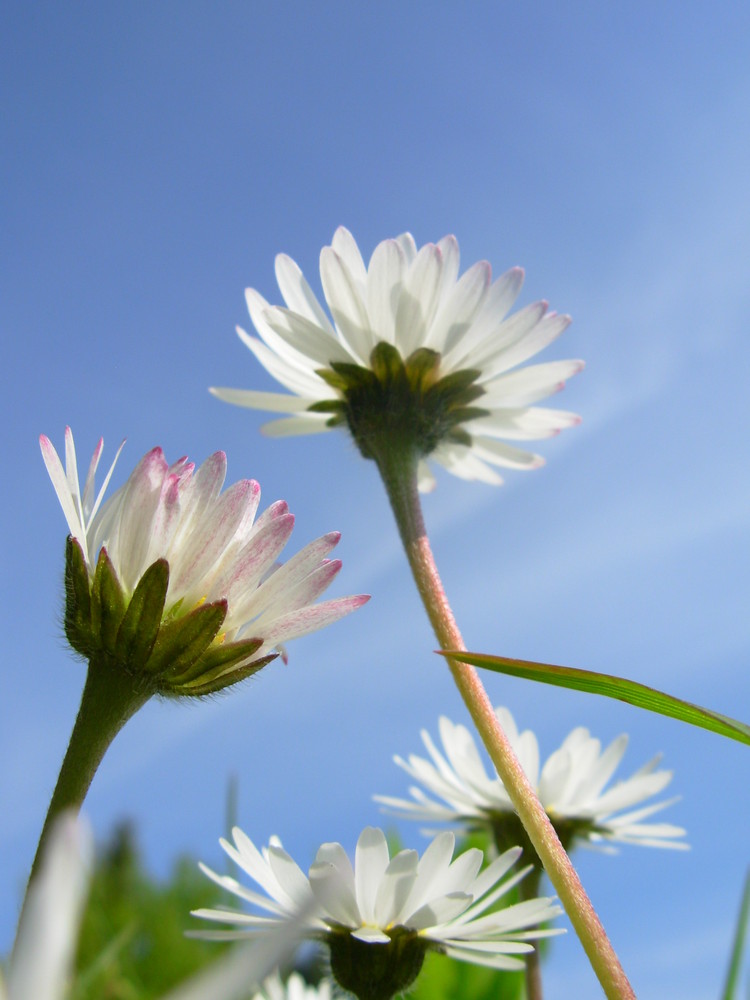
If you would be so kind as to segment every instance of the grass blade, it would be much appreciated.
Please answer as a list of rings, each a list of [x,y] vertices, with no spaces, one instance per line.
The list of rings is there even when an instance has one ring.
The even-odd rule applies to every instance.
[[[585,670],[471,652],[442,650],[441,654],[474,666],[517,677],[605,696],[706,729],[731,739],[750,745],[750,725],[669,695],[639,683],[615,676]]]

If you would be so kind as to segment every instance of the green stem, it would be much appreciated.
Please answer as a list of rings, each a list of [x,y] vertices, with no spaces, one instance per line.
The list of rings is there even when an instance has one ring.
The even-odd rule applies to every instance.
[[[537,853],[575,929],[608,1000],[635,1000],[635,995],[575,870],[498,720],[491,703],[475,669],[454,659],[448,659],[451,673],[490,756]],[[426,532],[417,487],[417,456],[396,439],[382,439],[372,451],[387,491],[414,579],[441,649],[466,649],[442,585]]]
[[[543,992],[540,951],[541,941],[537,940],[532,951],[525,955],[525,964],[526,1000],[543,1000]],[[539,895],[542,869],[536,864],[530,873],[525,877],[519,885],[519,894],[522,901],[534,898]]]
[[[120,667],[113,666],[103,659],[90,662],[78,713],[42,830],[28,884],[36,877],[50,831],[57,817],[65,810],[79,811],[100,763],[114,738],[127,721],[146,702],[153,692]]]

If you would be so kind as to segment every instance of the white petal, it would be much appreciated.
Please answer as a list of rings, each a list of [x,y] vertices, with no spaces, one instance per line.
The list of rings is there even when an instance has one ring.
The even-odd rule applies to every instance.
[[[534,407],[522,409],[500,409],[492,411],[489,416],[472,419],[467,426],[473,436],[501,437],[513,440],[532,440],[541,439],[555,435],[563,429],[580,424],[581,418],[576,414],[565,411]]]
[[[457,281],[460,262],[460,255],[458,242],[454,235],[449,235],[439,240],[437,245],[443,260],[443,268],[441,278],[441,300],[449,293]]]
[[[367,295],[366,299],[369,321],[375,340],[395,344],[395,319],[400,297],[405,265],[403,252],[396,240],[386,240],[377,245],[370,261],[367,278]]]
[[[387,934],[375,927],[369,926],[363,926],[351,932],[351,936],[366,943],[375,944],[388,944],[391,940]]]
[[[375,921],[378,926],[385,927],[400,923],[407,914],[405,906],[417,877],[418,867],[418,853],[412,850],[402,850],[391,860],[381,880],[375,902]]]
[[[356,894],[363,921],[369,924],[375,923],[375,903],[379,887],[390,860],[387,842],[382,830],[368,826],[360,835],[357,843],[355,859],[355,876]]]
[[[288,307],[335,336],[335,331],[326,314],[299,267],[291,258],[284,254],[278,254],[275,263],[276,278],[285,301]]]
[[[267,437],[280,437],[323,433],[332,429],[327,422],[329,414],[309,413],[308,414],[274,420],[262,425],[261,430]]]
[[[416,243],[411,233],[405,232],[396,237],[396,241],[401,249],[407,266],[411,265],[417,255],[417,250]]]
[[[44,462],[61,506],[71,535],[81,543],[88,563],[88,556],[86,548],[86,536],[79,512],[69,487],[68,481],[58,455],[50,440],[44,435],[40,435],[40,446]]]
[[[363,923],[357,903],[354,888],[354,875],[347,857],[339,844],[328,844],[322,846],[309,872],[310,884],[316,899],[330,919],[345,926],[356,928]]]
[[[306,399],[296,395],[220,387],[210,387],[209,392],[223,401],[237,406],[274,412],[291,413],[297,413],[304,412],[313,403],[318,401],[314,398]]]
[[[243,521],[253,514],[257,505],[258,487],[253,481],[245,480],[234,484],[220,496],[214,505],[210,518],[204,517],[187,538],[184,546],[179,553],[174,553],[170,570],[169,593],[173,600],[182,596],[191,597],[198,601],[205,594],[206,574],[217,572],[219,561],[227,552],[227,548],[239,529]]]
[[[432,244],[426,244],[421,249],[406,273],[399,299],[395,322],[396,345],[404,359],[416,349],[424,344],[427,330],[432,321],[437,308],[442,268],[442,258],[436,246]]]
[[[332,532],[311,543],[273,572],[263,584],[261,589],[263,603],[266,608],[278,599],[279,595],[303,581],[319,565],[338,543],[341,535],[337,532]]]
[[[339,620],[360,607],[370,599],[366,594],[356,596],[337,598],[308,607],[295,610],[272,621],[262,623],[263,636],[266,641],[265,646],[275,647],[280,643],[286,642],[322,628]],[[254,626],[249,630],[254,632]]]
[[[475,367],[470,356],[499,326],[515,301],[522,287],[524,274],[522,268],[512,268],[493,282],[483,300],[481,308],[475,316],[471,327],[448,351],[443,361],[446,370],[453,371],[463,367]]]
[[[424,930],[453,920],[463,912],[471,901],[472,897],[467,893],[458,892],[437,898],[421,907],[406,919],[406,924],[409,928],[417,930]]]
[[[542,456],[519,449],[500,441],[477,437],[472,439],[472,452],[481,459],[491,464],[503,467],[519,469],[533,469],[541,467],[545,462]]]
[[[488,465],[472,454],[468,448],[460,445],[450,445],[442,444],[430,455],[433,459],[443,466],[450,472],[460,478],[472,481],[477,480],[493,485],[501,485],[503,481]]]
[[[489,264],[485,261],[480,261],[467,270],[455,286],[445,295],[425,340],[424,346],[432,348],[444,355],[448,354],[453,346],[465,335],[490,286],[491,272]]]
[[[246,301],[252,322],[267,348],[290,368],[295,371],[305,374],[318,367],[308,353],[304,345],[296,346],[289,342],[288,338],[281,336],[268,321],[268,313],[274,308],[257,292],[249,287],[245,292]],[[239,336],[249,347],[248,340],[253,340],[237,327]],[[318,327],[321,336],[326,337],[325,328]]]
[[[282,340],[305,357],[310,359],[316,368],[328,368],[332,362],[351,362],[351,356],[341,345],[336,337],[299,314],[277,306],[265,310],[264,317],[268,324]]]
[[[476,404],[490,408],[527,406],[556,393],[564,387],[565,381],[581,371],[585,363],[577,360],[567,360],[527,366],[500,376],[484,384],[485,395]]]
[[[525,969],[525,963],[521,960],[513,958],[508,955],[498,953],[483,955],[467,949],[450,946],[445,946],[442,950],[447,956],[459,961],[463,961],[485,966],[495,969],[513,971],[519,971]],[[527,947],[526,951],[533,950]],[[501,951],[497,947],[496,952]]]
[[[345,226],[339,226],[335,232],[331,244],[332,248],[345,264],[360,293],[364,298],[364,292],[367,276],[366,268],[357,244],[350,231]]]
[[[357,362],[363,365],[368,365],[371,351],[375,345],[361,292],[343,260],[329,247],[324,247],[320,255],[320,267],[321,279],[328,304],[343,342],[351,352]]]
[[[524,362],[544,349],[567,329],[572,319],[568,316],[555,314],[547,314],[533,327],[520,336],[516,336],[512,344],[495,348],[484,357],[481,362],[482,375],[479,380],[480,384],[497,376]]]

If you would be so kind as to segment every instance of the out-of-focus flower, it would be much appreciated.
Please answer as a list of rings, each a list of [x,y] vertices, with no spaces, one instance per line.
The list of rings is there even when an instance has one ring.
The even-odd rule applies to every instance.
[[[222,909],[201,909],[193,915],[234,926],[232,930],[193,932],[196,937],[229,940],[270,935],[307,907],[307,936],[325,942],[330,948],[332,973],[339,984],[360,998],[392,996],[406,988],[418,975],[426,951],[432,949],[465,961],[501,969],[521,969],[524,963],[513,956],[533,950],[528,941],[557,932],[536,927],[562,912],[549,898],[536,898],[495,911],[489,908],[523,878],[528,868],[501,882],[520,855],[520,849],[509,850],[481,870],[483,853],[473,848],[453,859],[455,839],[451,832],[439,833],[421,857],[414,850],[404,850],[391,857],[383,831],[367,827],[359,837],[353,866],[340,843],[322,844],[306,877],[275,837],[261,853],[240,829],[233,828],[234,845],[222,840],[224,851],[265,891],[264,895],[202,865],[202,870],[217,884],[263,913],[252,913]]]
[[[316,986],[309,985],[299,974],[293,972],[284,983],[277,973],[264,982],[261,991],[256,994],[253,1000],[332,1000],[330,981],[323,980]]]
[[[419,249],[408,232],[378,244],[367,267],[349,230],[340,227],[320,255],[321,280],[332,323],[294,261],[283,253],[276,258],[276,276],[286,307],[272,306],[252,288],[246,294],[250,316],[260,340],[238,328],[238,335],[268,372],[290,392],[280,393],[212,387],[218,398],[237,405],[289,414],[264,426],[269,435],[289,435],[321,432],[338,425],[347,425],[365,458],[375,458],[384,438],[410,449],[419,459],[419,488],[429,490],[435,482],[424,460],[428,456],[460,478],[498,484],[502,481],[495,467],[530,469],[542,464],[542,458],[506,442],[542,439],[580,422],[576,414],[532,405],[561,389],[565,380],[583,368],[582,361],[556,361],[519,368],[563,332],[571,318],[547,310],[547,302],[537,302],[507,316],[522,287],[523,271],[515,267],[492,282],[489,262],[476,262],[459,278],[459,246],[453,235]]]
[[[8,967],[6,983],[0,973],[0,999],[5,1000],[60,1000],[67,995],[73,958],[92,865],[92,837],[86,821],[70,812],[62,813],[52,830],[38,875],[31,884]],[[249,984],[263,980],[279,963],[287,960],[301,939],[303,912],[297,920],[288,922],[272,941],[237,949],[170,993],[166,1000],[239,1000],[247,995]],[[289,1000],[313,1000],[313,996],[289,992]],[[319,1000],[331,1000],[321,991]]]
[[[92,838],[86,822],[70,813],[64,813],[58,819],[52,831],[37,877],[30,886],[9,963],[5,991],[0,977],[0,996],[7,1000],[60,1000],[66,991],[77,938],[78,926],[87,891],[92,852]]]
[[[629,739],[623,733],[605,749],[583,726],[573,730],[540,769],[539,745],[531,730],[520,732],[509,709],[499,706],[494,710],[525,772],[566,848],[585,841],[594,844],[629,843],[661,847],[686,848],[680,840],[686,830],[666,823],[643,823],[648,817],[674,803],[674,799],[632,808],[662,791],[672,778],[672,771],[656,769],[660,757],[654,758],[630,777],[607,786],[623,756]],[[491,828],[502,846],[509,840],[525,842],[522,829],[503,783],[496,772],[489,775],[470,730],[442,716],[439,721],[442,752],[425,729],[420,733],[430,759],[411,754],[406,760],[397,755],[393,760],[420,785],[410,787],[411,800],[379,795],[374,797],[396,815],[421,821],[459,822],[470,828]]]
[[[155,693],[174,695],[211,693],[252,674],[276,656],[282,644],[332,623],[362,605],[366,596],[345,597],[314,604],[342,567],[340,561],[326,558],[339,540],[338,532],[323,535],[277,569],[276,562],[292,531],[294,519],[284,501],[275,503],[256,519],[260,495],[258,482],[244,479],[221,493],[226,473],[226,455],[217,451],[197,469],[184,457],[170,466],[159,447],[147,452],[120,489],[102,504],[114,463],[97,495],[95,477],[103,442],[96,446],[81,493],[72,432],[65,428],[65,470],[48,437],[40,436],[43,457],[70,529],[66,561],[66,635],[72,646],[90,660],[105,658],[147,681]]]

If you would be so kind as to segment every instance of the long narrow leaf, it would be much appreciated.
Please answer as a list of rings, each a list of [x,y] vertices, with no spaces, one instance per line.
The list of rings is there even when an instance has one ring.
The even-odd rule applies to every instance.
[[[745,882],[745,886],[736,928],[727,976],[721,1000],[737,1000],[741,973],[743,953],[747,936],[748,924],[750,917],[750,871],[748,871]]]
[[[441,654],[465,663],[497,672],[549,684],[606,696],[703,728],[746,744],[750,745],[750,726],[744,723],[661,692],[633,681],[592,671],[496,656],[459,651],[441,650]]]

